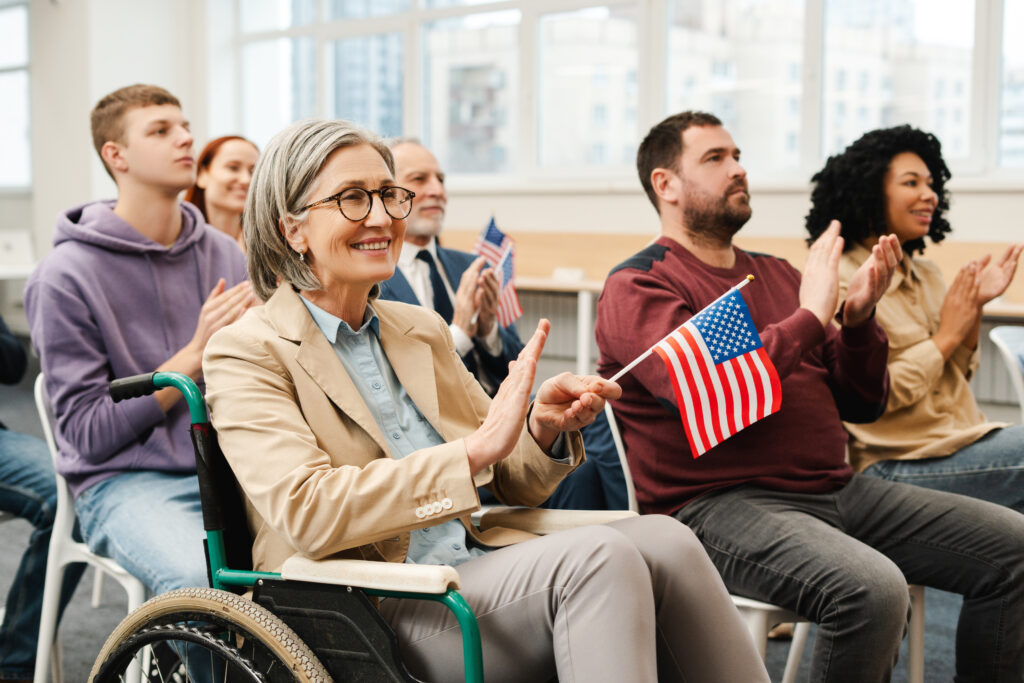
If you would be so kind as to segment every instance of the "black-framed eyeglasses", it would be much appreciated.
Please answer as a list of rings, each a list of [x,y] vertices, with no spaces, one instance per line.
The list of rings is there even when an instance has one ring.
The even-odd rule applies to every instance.
[[[415,193],[407,189],[395,186],[391,186],[373,190],[369,190],[359,187],[346,188],[333,195],[310,204],[300,210],[304,211],[322,205],[334,203],[345,218],[351,221],[356,222],[363,220],[368,216],[372,208],[373,194],[379,195],[386,212],[391,218],[400,220],[406,218],[411,213]]]

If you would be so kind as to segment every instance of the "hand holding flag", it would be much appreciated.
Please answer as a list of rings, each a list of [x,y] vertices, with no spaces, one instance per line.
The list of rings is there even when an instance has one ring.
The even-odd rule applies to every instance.
[[[497,311],[497,322],[504,327],[511,325],[523,312],[514,285],[513,241],[497,228],[493,217],[476,242],[473,251],[486,259],[488,263],[495,271],[499,285],[499,297]]]
[[[653,352],[662,358],[669,373],[683,424],[695,459],[737,432],[779,410],[781,403],[781,385],[776,371],[764,349],[745,302],[738,290],[754,278],[748,277],[692,317],[611,378],[614,382]]]

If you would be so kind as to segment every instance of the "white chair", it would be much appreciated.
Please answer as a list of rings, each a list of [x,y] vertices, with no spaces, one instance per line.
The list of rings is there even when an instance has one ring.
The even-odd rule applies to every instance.
[[[128,611],[134,610],[145,601],[146,590],[143,584],[113,560],[95,554],[83,543],[75,541],[72,536],[75,519],[73,500],[65,480],[56,474],[58,501],[48,554],[40,629],[37,647],[34,683],[46,683],[49,673],[49,661],[56,637],[60,592],[65,569],[69,563],[83,562],[110,575],[126,590],[128,597]],[[35,401],[47,444],[56,467],[57,449],[54,434],[54,417],[42,374],[35,381]],[[136,663],[128,672],[128,681],[143,681],[141,668]]]
[[[793,636],[782,681],[786,683],[794,683],[809,633],[810,623],[805,619],[783,608],[746,597],[731,595],[733,602],[747,626],[762,657],[766,654],[768,632],[775,624],[791,622],[795,624]],[[924,640],[924,587],[911,585],[909,589],[912,608],[908,639],[908,683],[924,683],[923,664]],[[627,490],[629,509],[639,512],[634,486],[624,446],[611,403],[605,402],[606,415],[622,468]]]
[[[1021,359],[1021,355],[1024,351],[1024,326],[996,326],[989,331],[989,338],[999,351],[1002,357],[1006,367],[1019,404],[1022,412],[1022,423],[1024,423],[1024,364]]]

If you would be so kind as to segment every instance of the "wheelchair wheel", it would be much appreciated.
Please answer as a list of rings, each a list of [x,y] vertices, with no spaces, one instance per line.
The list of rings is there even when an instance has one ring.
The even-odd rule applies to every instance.
[[[243,597],[210,588],[186,588],[160,595],[148,601],[125,618],[108,638],[94,664],[89,680],[93,683],[111,683],[125,681],[127,668],[134,661],[141,661],[145,653],[168,646],[182,658],[183,666],[166,679],[161,667],[148,679],[159,681],[242,681],[249,683],[330,683],[332,679],[316,656],[282,620],[264,608]],[[146,657],[156,662],[167,657]]]

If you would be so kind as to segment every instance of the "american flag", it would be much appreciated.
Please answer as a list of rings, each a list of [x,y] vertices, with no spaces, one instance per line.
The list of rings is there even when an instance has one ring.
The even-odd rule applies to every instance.
[[[671,378],[682,421],[695,459],[730,436],[759,420],[779,410],[781,403],[781,385],[776,371],[765,351],[742,295],[734,289],[698,313],[658,343],[653,349],[665,363]]]
[[[498,323],[504,327],[511,325],[515,320],[522,316],[523,312],[514,285],[513,241],[497,228],[493,216],[488,225],[478,238],[472,252],[484,257],[487,262],[499,274],[499,298],[497,314]]]

